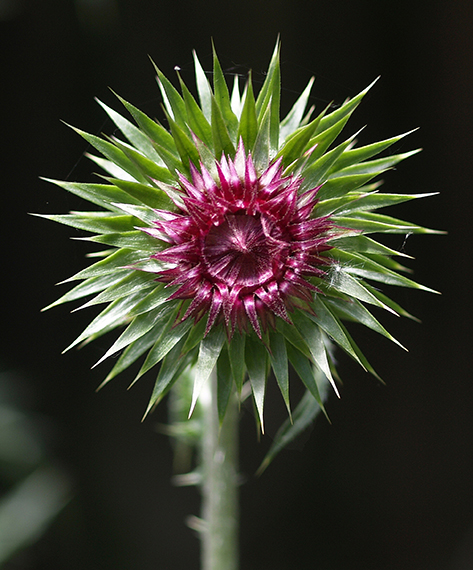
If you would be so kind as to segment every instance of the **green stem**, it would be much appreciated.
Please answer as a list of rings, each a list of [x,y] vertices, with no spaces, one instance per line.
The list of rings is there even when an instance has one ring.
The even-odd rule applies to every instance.
[[[202,441],[202,510],[203,528],[201,533],[202,549],[201,558],[202,570],[238,570],[239,562],[238,540],[239,526],[238,485],[238,404],[235,394],[231,396],[226,415],[220,427],[217,405],[217,375],[213,373],[208,383],[203,389],[199,399],[202,406],[204,429]]]

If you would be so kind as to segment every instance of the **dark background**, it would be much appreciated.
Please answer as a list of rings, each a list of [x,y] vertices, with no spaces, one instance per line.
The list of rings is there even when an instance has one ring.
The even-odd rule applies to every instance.
[[[172,452],[167,438],[156,431],[156,423],[167,421],[165,403],[145,423],[140,422],[154,379],[153,373],[126,392],[132,374],[122,376],[96,395],[95,390],[108,371],[107,365],[89,370],[107,347],[107,338],[78,351],[60,354],[93,317],[93,309],[70,315],[68,305],[40,314],[39,310],[67,289],[53,285],[83,268],[87,245],[68,239],[74,231],[30,216],[26,212],[61,213],[85,207],[78,199],[40,180],[38,176],[92,182],[95,166],[83,156],[88,145],[62,123],[61,119],[92,133],[114,132],[94,96],[121,110],[109,87],[150,115],[163,118],[149,55],[170,78],[176,64],[193,89],[192,49],[196,49],[206,71],[211,69],[211,36],[228,76],[253,70],[255,83],[262,82],[278,32],[282,39],[283,115],[313,74],[317,78],[311,102],[320,110],[332,99],[337,105],[382,75],[347,127],[347,137],[367,123],[359,141],[363,144],[421,127],[394,150],[402,152],[421,145],[425,150],[384,177],[389,192],[441,192],[440,196],[404,205],[393,213],[427,226],[448,230],[448,236],[413,236],[404,244],[417,280],[442,292],[442,296],[406,290],[391,291],[399,303],[422,320],[422,324],[388,317],[382,322],[410,349],[409,354],[363,330],[352,331],[387,385],[382,386],[341,356],[342,399],[331,398],[328,405],[332,425],[321,419],[309,435],[279,456],[260,480],[253,476],[284,413],[277,393],[268,404],[268,434],[258,444],[251,413],[242,417],[241,467],[248,480],[242,488],[241,553],[243,570],[319,569],[324,570],[465,570],[473,568],[473,391],[471,373],[471,263],[473,20],[471,1],[290,0],[186,3],[169,0],[0,0],[2,284],[1,394],[38,423],[51,461],[65,469],[74,485],[74,498],[37,542],[5,565],[5,569],[197,570],[199,542],[183,521],[188,514],[198,514],[199,503],[196,489],[172,487]],[[8,473],[0,478],[2,491],[9,491],[15,479]],[[392,245],[404,246],[402,235]]]

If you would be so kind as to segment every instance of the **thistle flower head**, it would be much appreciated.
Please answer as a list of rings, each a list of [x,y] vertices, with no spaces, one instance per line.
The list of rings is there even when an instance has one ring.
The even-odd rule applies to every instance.
[[[276,160],[258,176],[251,155],[246,153],[241,140],[234,159],[223,156],[215,165],[219,177],[215,181],[204,165],[200,164],[200,170],[191,164],[192,181],[179,174],[179,179],[182,195],[177,212],[159,211],[153,228],[143,230],[149,235],[168,241],[173,245],[151,256],[158,260],[170,263],[172,267],[159,272],[158,280],[178,287],[168,299],[192,299],[181,321],[193,317],[195,322],[206,316],[206,335],[213,325],[223,321],[231,338],[235,329],[248,332],[248,322],[261,340],[262,335],[260,321],[264,330],[276,327],[276,316],[291,324],[289,315],[299,305],[309,310],[314,292],[321,291],[306,278],[314,276],[323,278],[328,260],[320,255],[331,247],[326,244],[333,235],[329,217],[310,217],[316,202],[317,187],[299,194],[302,179],[298,176],[283,176],[282,158]]]
[[[289,364],[308,390],[295,412],[323,406],[320,377],[336,387],[331,346],[337,345],[368,371],[375,373],[343,323],[357,321],[396,342],[369,310],[371,306],[410,316],[370,282],[426,289],[402,274],[404,268],[392,256],[404,256],[373,239],[373,233],[424,233],[432,231],[375,211],[381,208],[424,196],[382,193],[373,179],[416,151],[374,158],[405,135],[358,147],[354,135],[345,140],[340,133],[370,87],[333,110],[329,107],[315,116],[307,110],[312,80],[282,122],[279,115],[280,91],[279,48],[277,44],[262,88],[255,98],[250,75],[242,93],[236,76],[231,94],[215,53],[212,87],[195,55],[197,101],[179,76],[180,93],[157,68],[157,81],[163,97],[167,128],[120,98],[134,122],[101,104],[124,138],[102,138],[78,131],[103,157],[91,157],[107,174],[103,183],[52,182],[98,206],[99,210],[44,216],[93,234],[85,238],[108,248],[93,255],[100,259],[68,280],[81,282],[50,306],[91,296],[83,306],[106,305],[70,347],[120,328],[124,329],[100,361],[120,352],[105,383],[144,356],[137,379],[159,363],[160,367],[148,408],[153,408],[190,366],[195,370],[191,410],[195,405],[201,388],[216,365],[219,385],[219,412],[222,419],[233,387],[240,391],[247,378],[262,425],[266,380],[271,369],[289,410]]]

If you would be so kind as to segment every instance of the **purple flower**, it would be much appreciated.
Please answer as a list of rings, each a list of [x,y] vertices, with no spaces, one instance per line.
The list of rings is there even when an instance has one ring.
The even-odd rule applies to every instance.
[[[200,163],[200,172],[191,164],[192,182],[182,175],[179,176],[182,201],[178,212],[158,211],[159,220],[154,222],[155,229],[143,229],[150,235],[169,242],[171,246],[153,255],[155,259],[170,263],[172,267],[159,272],[159,280],[179,287],[169,299],[192,299],[181,320],[193,318],[196,322],[207,315],[206,335],[214,324],[224,321],[231,338],[236,327],[240,332],[247,331],[249,322],[261,339],[260,319],[264,331],[270,326],[275,329],[275,315],[292,324],[289,314],[298,306],[309,310],[314,292],[321,291],[305,278],[315,276],[323,278],[326,274],[324,268],[330,261],[322,254],[331,248],[326,242],[333,236],[334,225],[328,216],[311,218],[312,211],[316,203],[317,187],[299,194],[302,179],[298,176],[283,176],[282,159],[275,160],[262,174],[257,173],[252,159],[241,141],[234,159],[223,157],[216,165],[218,180],[214,180],[204,165]]]
[[[92,157],[107,174],[105,183],[54,182],[62,187],[98,206],[98,210],[45,217],[94,234],[84,238],[107,247],[93,264],[69,279],[82,281],[50,306],[90,296],[84,306],[107,304],[69,348],[117,329],[121,332],[100,361],[120,353],[105,383],[145,355],[136,379],[159,364],[159,371],[149,404],[149,411],[189,369],[193,371],[192,410],[200,390],[216,366],[220,392],[219,415],[222,420],[233,388],[239,392],[248,378],[261,423],[267,377],[272,370],[289,410],[289,366],[297,373],[308,392],[294,412],[307,419],[323,406],[323,386],[328,382],[337,390],[332,346],[338,346],[367,371],[377,375],[348,331],[351,323],[356,321],[397,343],[371,312],[371,306],[406,316],[411,316],[380,290],[379,283],[428,290],[403,274],[406,269],[394,257],[408,257],[376,240],[375,234],[429,233],[433,231],[376,211],[425,195],[379,193],[379,183],[371,181],[417,151],[377,157],[406,135],[401,135],[359,147],[354,135],[341,140],[342,129],[371,86],[335,108],[326,108],[313,117],[309,104],[312,80],[284,119],[280,118],[280,71],[278,43],[263,84],[256,98],[250,76],[242,93],[237,77],[230,94],[218,58],[214,52],[213,86],[195,56],[197,100],[179,77],[181,94],[157,68],[167,128],[122,99],[134,123],[102,103],[121,136],[106,139],[78,131],[103,157]]]

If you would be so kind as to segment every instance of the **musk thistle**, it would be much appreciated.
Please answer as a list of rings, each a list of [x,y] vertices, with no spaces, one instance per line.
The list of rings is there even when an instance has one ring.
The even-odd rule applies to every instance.
[[[215,52],[212,87],[195,55],[197,101],[177,73],[181,92],[156,68],[167,128],[119,97],[134,123],[100,102],[122,135],[101,138],[76,129],[103,157],[90,157],[106,172],[101,183],[52,182],[96,205],[98,210],[43,216],[94,235],[82,238],[106,246],[106,250],[92,254],[99,260],[66,281],[82,281],[51,306],[92,296],[83,306],[107,305],[69,348],[94,339],[116,328],[121,333],[99,362],[120,353],[104,384],[141,357],[145,357],[136,379],[160,363],[147,411],[151,410],[190,367],[194,371],[190,413],[215,366],[218,380],[218,416],[222,422],[233,389],[240,393],[247,377],[262,428],[266,380],[272,370],[290,415],[289,363],[305,386],[306,394],[299,406],[323,408],[321,377],[337,390],[332,346],[338,346],[370,373],[377,375],[345,327],[345,321],[361,323],[397,343],[371,312],[370,307],[381,308],[398,315],[410,315],[378,289],[377,283],[428,290],[402,274],[404,268],[392,256],[407,257],[372,238],[373,233],[423,234],[432,230],[376,212],[380,209],[427,195],[382,193],[374,178],[418,151],[373,158],[404,138],[404,134],[365,146],[356,146],[356,134],[345,140],[339,134],[371,86],[337,107],[329,106],[316,115],[308,105],[313,79],[281,122],[279,45],[276,46],[262,89],[255,98],[250,74],[242,92],[237,76],[230,92]]]

